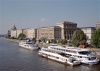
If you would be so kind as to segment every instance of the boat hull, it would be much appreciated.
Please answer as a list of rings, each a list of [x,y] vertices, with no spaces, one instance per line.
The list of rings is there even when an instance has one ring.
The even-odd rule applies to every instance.
[[[79,65],[81,63],[79,62],[74,63],[68,62],[68,58],[62,58],[64,57],[60,58],[55,56],[51,56],[47,54],[41,53],[41,52],[40,50],[38,54],[41,56],[52,60],[58,62],[72,66]],[[52,53],[52,55],[53,55],[53,54]],[[55,59],[55,57],[56,57],[56,58]],[[62,59],[62,60],[61,61],[61,59]]]
[[[99,62],[99,60],[93,60],[95,61],[91,61],[85,62],[87,61],[81,61],[81,63],[92,65],[100,63]]]
[[[35,50],[39,48],[37,47],[32,47],[29,45],[23,45],[19,44],[20,47],[31,50]]]

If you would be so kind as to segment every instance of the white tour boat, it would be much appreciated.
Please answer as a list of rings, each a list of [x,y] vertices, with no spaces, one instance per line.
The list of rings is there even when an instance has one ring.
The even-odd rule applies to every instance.
[[[76,60],[71,58],[71,59],[67,57],[62,54],[57,53],[47,50],[41,50],[43,49],[39,50],[38,54],[41,56],[54,60],[62,63],[71,65],[72,66],[81,64],[80,63],[80,62]]]
[[[37,44],[33,44],[32,42],[22,41],[20,43],[19,41],[19,46],[27,49],[34,50],[38,49],[38,48]]]
[[[67,57],[68,56],[76,58],[76,60],[80,61],[81,63],[90,64],[97,64],[99,61],[99,59],[98,59],[96,54],[94,52],[87,49],[80,48],[74,47],[67,47],[67,48],[59,46],[55,44],[52,44],[50,45],[46,48],[44,49],[47,50],[45,49],[49,50],[47,49],[60,53],[65,53]]]

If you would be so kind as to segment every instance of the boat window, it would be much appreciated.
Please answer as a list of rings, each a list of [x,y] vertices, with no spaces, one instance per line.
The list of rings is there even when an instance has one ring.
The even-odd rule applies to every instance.
[[[95,57],[92,57],[88,58],[88,60],[95,60],[97,58]]]
[[[71,52],[68,50],[66,50],[66,52]]]
[[[82,58],[82,56],[79,56],[79,58]]]
[[[53,45],[49,45],[52,46],[59,46],[55,44],[51,44]]]
[[[55,57],[58,59],[59,59],[59,57]]]
[[[79,54],[86,55],[91,54],[91,51],[82,51],[78,52]]]
[[[76,51],[74,51],[66,50],[66,52],[76,53]]]

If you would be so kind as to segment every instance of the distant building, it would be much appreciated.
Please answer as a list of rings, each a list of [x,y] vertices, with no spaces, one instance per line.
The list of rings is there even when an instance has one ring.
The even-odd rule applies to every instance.
[[[13,30],[17,30],[16,26],[14,25],[12,29]]]
[[[36,38],[36,29],[34,28],[25,28],[27,29],[23,29],[22,32],[22,33],[26,35],[26,38],[30,38],[31,39]]]
[[[22,33],[22,29],[17,29],[15,30],[11,30],[11,37],[18,38],[19,34]]]
[[[89,43],[90,45],[91,41],[91,37],[92,35],[95,31],[95,27],[84,27],[80,28],[84,33],[86,35],[87,43]]]
[[[61,28],[58,26],[51,26],[49,27],[41,27],[37,28],[37,40],[41,39],[41,38],[54,39],[60,39],[61,37]]]
[[[31,38],[29,39],[36,38],[38,40],[42,38],[53,39],[62,39],[71,40],[72,36],[74,32],[77,28],[77,23],[70,22],[66,21],[60,23],[59,24],[58,22],[56,26],[43,27],[39,27],[35,29],[36,28],[30,28],[22,29],[18,29],[14,26],[11,31],[11,37],[19,38],[18,37],[21,32],[22,33],[26,35],[26,38]]]
[[[7,35],[7,37],[11,37],[11,30],[8,30]]]
[[[12,29],[8,30],[7,35],[9,37],[11,37],[11,31],[14,30],[12,31],[17,30],[16,26],[14,25]]]
[[[18,38],[19,34],[22,33],[26,35],[26,38],[30,38],[31,39],[36,38],[35,33],[35,29],[33,28],[27,28],[25,29],[21,29],[11,30],[11,37]]]
[[[97,22],[96,24],[96,28],[100,28],[100,22]]]
[[[74,32],[77,28],[77,23],[70,22],[66,21],[59,23],[57,23],[57,26],[61,27],[61,39],[71,40],[72,36]]]

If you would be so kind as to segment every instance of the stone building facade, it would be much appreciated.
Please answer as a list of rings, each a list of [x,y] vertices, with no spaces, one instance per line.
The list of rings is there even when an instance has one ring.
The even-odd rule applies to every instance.
[[[92,35],[95,31],[95,27],[84,27],[80,28],[84,33],[86,35],[87,43],[89,43],[90,45],[91,41],[91,37]]]
[[[12,31],[17,30],[16,26],[14,24],[13,28],[9,29],[7,33],[7,36],[10,37],[11,37],[11,31],[14,30]],[[12,34],[15,36],[13,33]]]
[[[61,39],[71,40],[72,36],[74,32],[77,28],[77,23],[70,22],[66,21],[59,23],[57,23],[57,26],[61,27]]]
[[[22,29],[18,30],[20,29],[12,30],[11,31],[11,37],[16,37],[17,38],[20,33],[22,33],[26,35],[26,38],[31,38],[29,39],[36,38],[38,40],[42,38],[53,39],[62,39],[71,40],[72,36],[74,32],[77,28],[77,23],[70,22],[66,21],[60,23],[59,24],[58,22],[56,26],[43,27],[39,27],[35,29],[36,28],[30,28]]]
[[[18,29],[16,30],[11,30],[11,37],[18,38],[19,34],[22,33],[22,29]]]
[[[27,28],[25,29],[21,29],[11,30],[11,37],[18,38],[19,34],[22,33],[26,35],[26,38],[30,38],[31,39],[36,38],[35,31],[36,33],[35,28]]]
[[[30,38],[31,39],[36,38],[36,32],[35,34],[36,30],[35,28],[26,28],[28,29],[23,29],[23,34],[27,35],[26,36],[26,38]]]
[[[41,38],[54,39],[60,39],[61,37],[61,28],[58,26],[52,26],[50,27],[41,27],[37,28],[37,40],[41,39]]]
[[[100,22],[97,22],[96,24],[96,28],[100,28]]]

